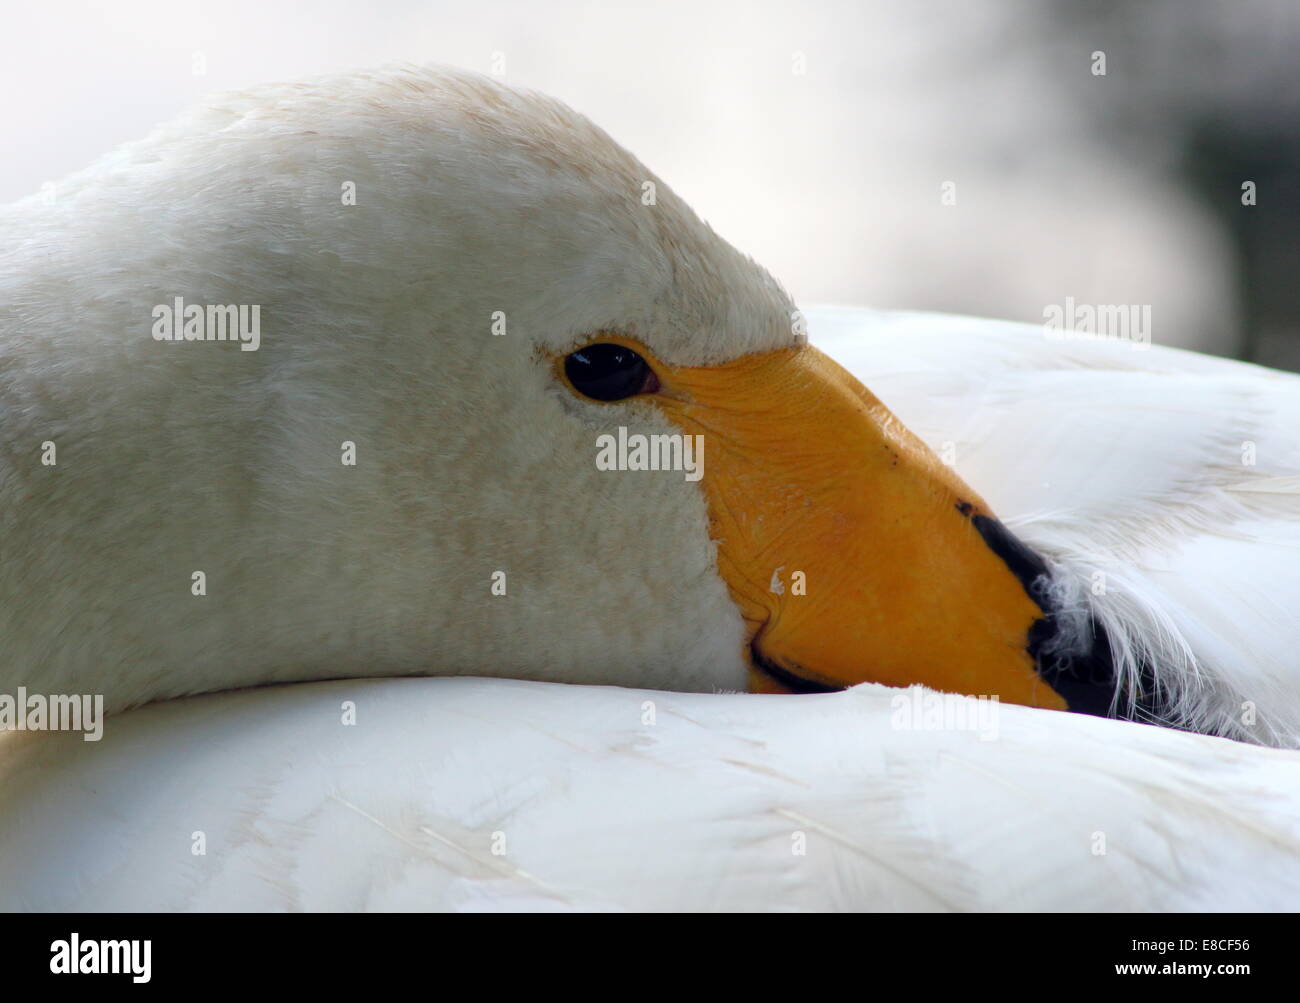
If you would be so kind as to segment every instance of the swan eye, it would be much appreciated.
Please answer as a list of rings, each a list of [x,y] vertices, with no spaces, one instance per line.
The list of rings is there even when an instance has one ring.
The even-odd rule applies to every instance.
[[[565,373],[572,386],[585,396],[603,402],[619,401],[639,394],[656,392],[659,388],[659,382],[656,375],[642,356],[627,346],[610,343],[594,343],[567,355],[564,363]]]

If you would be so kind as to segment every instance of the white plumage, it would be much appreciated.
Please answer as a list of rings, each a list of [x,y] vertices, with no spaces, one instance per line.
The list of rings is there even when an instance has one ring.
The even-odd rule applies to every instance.
[[[1125,341],[1061,340],[1040,327],[968,318],[846,309],[810,310],[813,339],[880,396],[902,420],[941,454],[949,447],[957,468],[1022,539],[1058,564],[1057,586],[1104,622],[1113,641],[1132,656],[1146,655],[1182,723],[1191,729],[1275,745],[1300,745],[1300,390],[1300,376],[1163,347],[1137,348]]]
[[[605,330],[638,333],[666,366],[710,366],[790,346],[792,305],[766,274],[715,236],[663,185],[652,212],[638,198],[649,171],[562,105],[456,73],[404,70],[263,90],[214,103],[69,181],[52,210],[30,201],[5,210],[0,266],[0,491],[7,549],[0,565],[0,687],[106,693],[110,707],[256,683],[433,672],[727,690],[745,683],[745,624],[719,573],[704,496],[682,480],[601,477],[592,464],[592,441],[631,416],[652,432],[676,428],[643,400],[603,408],[564,391],[548,362]],[[109,719],[99,745],[71,735],[0,735],[0,906],[35,909],[666,908],[689,909],[1138,909],[1293,908],[1300,904],[1300,754],[1257,746],[1300,744],[1300,441],[1300,378],[1165,349],[1056,340],[1036,326],[825,308],[809,312],[811,334],[985,496],[1000,516],[1050,562],[1069,637],[1103,624],[1127,676],[1149,668],[1177,724],[1243,741],[1002,705],[993,736],[958,727],[901,727],[894,713],[907,692],[872,686],[820,697],[687,694],[476,679],[317,682],[162,703]],[[266,320],[258,353],[148,340],[149,306],[173,297],[262,303]],[[510,603],[489,595],[488,574],[509,566]],[[362,466],[339,466],[339,441],[359,443]],[[200,602],[187,591],[195,567],[213,583]],[[59,441],[57,468],[36,459],[42,440]],[[504,306],[512,334],[494,339],[489,319]],[[336,192],[358,178],[359,204],[344,210]]]
[[[98,750],[73,735],[8,736],[0,774],[0,887],[9,908],[182,910],[537,909],[1212,910],[1294,908],[1300,901],[1300,755],[1134,724],[1003,705],[994,741],[968,730],[913,731],[894,728],[896,690],[869,685],[827,696],[704,695],[475,679],[428,679],[310,684],[158,704],[113,722]],[[341,724],[345,700],[356,704],[356,725]],[[206,854],[190,852],[202,832]]]
[[[71,735],[6,736],[0,761],[0,886],[11,909],[1038,909],[1119,910],[1294,909],[1300,902],[1300,755],[1153,727],[1001,704],[992,730],[898,726],[902,691],[867,685],[836,696],[706,695],[468,679],[337,682],[242,692],[152,706],[109,721],[100,746]],[[1165,666],[1167,684],[1201,693],[1179,676],[1194,657],[1207,693],[1225,693],[1214,672],[1264,694],[1258,713],[1274,742],[1296,723],[1295,674],[1254,674],[1274,657],[1282,670],[1295,619],[1242,586],[1294,595],[1295,563],[1273,554],[1293,545],[1296,523],[1252,517],[1242,487],[1287,487],[1277,415],[1296,406],[1298,380],[1247,366],[1164,350],[1133,354],[1124,345],[1051,343],[1034,327],[947,317],[832,309],[809,311],[813,334],[940,450],[952,442],[963,474],[982,483],[1023,534],[1060,560],[1063,575],[1106,571],[1109,591],[1091,599],[1134,644],[1191,654]],[[1212,461],[1241,436],[1261,443],[1258,468]],[[1153,641],[1148,622],[1179,631]],[[342,724],[345,702],[356,704],[355,725]],[[1264,499],[1285,514],[1288,492]],[[191,853],[200,832],[207,852]]]

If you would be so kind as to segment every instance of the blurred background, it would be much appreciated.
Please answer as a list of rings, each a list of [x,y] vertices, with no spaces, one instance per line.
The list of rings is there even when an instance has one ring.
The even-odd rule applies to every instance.
[[[392,61],[448,62],[554,94],[595,119],[689,201],[722,235],[767,266],[800,302],[943,310],[1042,323],[1046,306],[1066,303],[1151,305],[1153,341],[1300,370],[1300,6],[1297,0],[1145,0],[1141,3],[1055,0],[807,0],[798,4],[672,0],[642,5],[554,0],[315,0],[144,0],[132,3],[44,0],[6,9],[0,79],[4,103],[0,201],[27,195],[149,128],[210,91]],[[1254,182],[1256,205],[1242,205],[1244,183]]]

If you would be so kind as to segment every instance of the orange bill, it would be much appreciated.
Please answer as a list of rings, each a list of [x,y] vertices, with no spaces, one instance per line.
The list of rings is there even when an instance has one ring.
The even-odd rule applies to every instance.
[[[835,689],[867,680],[899,686],[914,684],[1040,707],[1065,709],[1067,702],[1040,677],[1030,647],[1033,630],[1046,613],[1030,596],[1024,568],[1015,568],[1018,544],[993,517],[982,499],[850,374],[815,348],[803,344],[711,367],[675,368],[654,364],[661,386],[651,399],[686,433],[704,436],[706,462],[703,480],[721,572],[748,626],[752,689],[766,691]]]

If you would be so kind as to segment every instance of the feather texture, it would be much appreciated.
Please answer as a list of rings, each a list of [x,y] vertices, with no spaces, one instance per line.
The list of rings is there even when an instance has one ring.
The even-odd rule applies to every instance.
[[[1119,341],[1065,340],[1037,326],[945,316],[822,307],[808,312],[813,340],[849,369],[978,489],[1015,533],[1054,563],[1054,588],[1077,613],[1078,631],[1089,630],[1089,613],[1105,627],[1131,685],[1145,662],[1153,671],[1170,724],[1272,745],[1300,745],[1300,439],[1300,377],[1237,362]]]
[[[475,679],[426,679],[308,684],[167,702],[111,719],[99,747],[71,735],[6,734],[0,742],[0,899],[9,909],[276,910],[688,909],[1095,910],[1294,908],[1300,903],[1300,755],[1123,722],[1002,705],[980,729],[929,728],[908,708],[925,693],[868,685],[826,696],[707,695]],[[355,726],[341,724],[344,702],[355,703]]]

